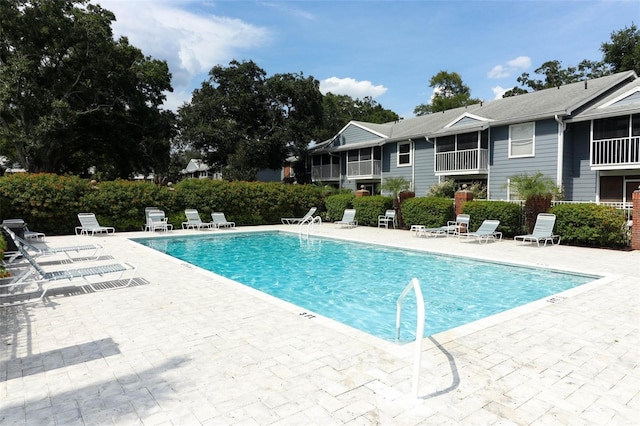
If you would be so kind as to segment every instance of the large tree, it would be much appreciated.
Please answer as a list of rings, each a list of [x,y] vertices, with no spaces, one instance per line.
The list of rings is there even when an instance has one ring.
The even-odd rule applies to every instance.
[[[390,110],[384,108],[376,101],[372,97],[358,98],[354,99],[348,95],[337,95],[329,92],[323,96],[323,127],[316,134],[316,140],[322,141],[332,137],[350,121],[353,120],[379,124],[399,120],[398,114]]]
[[[414,113],[418,116],[429,114],[468,105],[479,103],[480,99],[471,98],[471,92],[469,87],[463,83],[462,78],[459,73],[453,72],[441,71],[430,79],[429,87],[433,88],[434,95],[430,104],[420,104],[414,109]]]
[[[182,145],[202,152],[205,160],[209,165],[222,170],[224,178],[233,179],[254,180],[258,170],[263,168],[280,169],[289,156],[296,156],[302,163],[306,155],[306,149],[322,121],[322,95],[319,90],[319,82],[311,77],[306,77],[302,74],[277,74],[267,79],[265,71],[252,61],[234,61],[226,67],[216,65],[210,72],[210,79],[202,83],[202,87],[194,91],[191,103],[183,105],[179,110],[181,134],[180,138]],[[299,168],[300,178],[304,177],[303,169]]]
[[[507,97],[525,93],[530,90],[535,91],[556,87],[588,79],[596,78],[623,71],[632,70],[640,75],[640,31],[634,24],[627,28],[613,32],[609,43],[602,43],[600,49],[603,53],[603,60],[597,61],[584,59],[575,67],[563,67],[560,61],[556,60],[545,61],[539,68],[534,70],[535,75],[542,76],[542,79],[533,77],[528,73],[521,74],[517,79],[520,86],[516,86],[504,93],[503,97]]]
[[[0,153],[20,163],[29,171],[83,174],[92,169],[105,178],[128,177],[137,172],[166,169],[169,159],[169,141],[173,131],[174,114],[160,109],[165,97],[163,92],[172,90],[170,83],[171,76],[166,63],[146,57],[125,38],[113,39],[111,24],[115,19],[113,13],[85,0],[0,0]]]
[[[640,76],[640,30],[634,23],[631,26],[612,33],[610,42],[601,44],[601,50],[604,56],[603,61],[611,66],[612,72],[620,72],[629,70],[633,70]]]

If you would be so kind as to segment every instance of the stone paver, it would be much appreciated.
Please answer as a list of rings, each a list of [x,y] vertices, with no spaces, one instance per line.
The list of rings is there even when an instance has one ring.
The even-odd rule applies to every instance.
[[[518,264],[548,267],[605,276],[601,280],[490,318],[424,339],[418,399],[411,396],[414,344],[400,346],[377,339],[317,315],[312,318],[301,314],[304,310],[128,241],[127,237],[146,235],[135,233],[103,237],[46,237],[51,247],[91,242],[103,244],[109,261],[130,261],[139,267],[135,286],[103,292],[55,291],[45,302],[0,309],[0,425],[103,425],[118,424],[167,425],[244,425],[355,424],[359,425],[486,424],[548,425],[553,424],[636,424],[640,414],[640,253],[558,246],[540,248],[503,241],[485,245],[448,238],[417,238],[408,231],[368,228],[340,229],[328,223],[311,230],[321,235]],[[278,229],[295,232],[297,226],[250,227],[229,232]],[[207,232],[190,230],[172,234]]]

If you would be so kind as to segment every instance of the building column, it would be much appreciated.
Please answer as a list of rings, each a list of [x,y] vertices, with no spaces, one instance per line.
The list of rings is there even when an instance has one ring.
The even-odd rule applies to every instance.
[[[473,192],[464,189],[456,192],[454,198],[455,212],[456,216],[462,213],[463,207],[466,202],[472,201],[474,197]]]
[[[632,210],[633,218],[631,240],[631,250],[640,250],[640,188],[633,192],[632,197]]]

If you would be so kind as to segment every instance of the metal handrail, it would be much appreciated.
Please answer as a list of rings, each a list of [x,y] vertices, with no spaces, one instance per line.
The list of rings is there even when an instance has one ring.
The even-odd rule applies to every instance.
[[[303,229],[306,230],[306,235],[308,236],[310,231],[314,226],[317,223],[321,224],[322,220],[320,216],[316,216],[314,217],[310,217],[304,221],[299,222],[299,234],[302,235]],[[302,227],[306,225],[306,227]]]
[[[421,362],[422,342],[424,335],[425,314],[423,294],[422,293],[420,284],[418,278],[413,278],[400,295],[397,301],[396,328],[396,340],[399,339],[400,331],[400,325],[402,306],[402,301],[412,288],[415,292],[417,308],[416,343],[415,348],[412,390],[413,395],[417,398],[418,394],[419,375]]]

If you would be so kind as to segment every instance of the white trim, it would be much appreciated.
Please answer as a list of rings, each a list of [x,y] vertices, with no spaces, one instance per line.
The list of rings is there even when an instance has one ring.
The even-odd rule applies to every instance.
[[[400,168],[403,167],[411,167],[414,162],[414,141],[403,141],[401,142],[397,142],[396,163],[396,167]],[[406,145],[409,144],[409,152],[401,154],[400,149],[400,145]],[[400,161],[400,155],[409,155],[409,162],[401,164]]]
[[[510,125],[509,124],[508,150],[508,158],[520,158],[535,157],[535,137],[536,129],[535,122],[524,122],[522,123],[518,123]],[[517,126],[522,126],[528,124],[533,125],[532,137],[531,144],[532,144],[531,149],[531,153],[522,155],[512,155],[512,127]]]
[[[444,126],[444,128],[448,128],[454,125],[460,121],[465,118],[468,118],[479,121],[483,123],[488,123],[496,120],[489,119],[476,115],[466,112],[465,113],[459,116],[451,122],[448,124]]]
[[[606,108],[640,91],[640,86],[635,86],[637,87],[632,88],[626,92],[614,98],[599,106],[598,109],[605,108]]]

